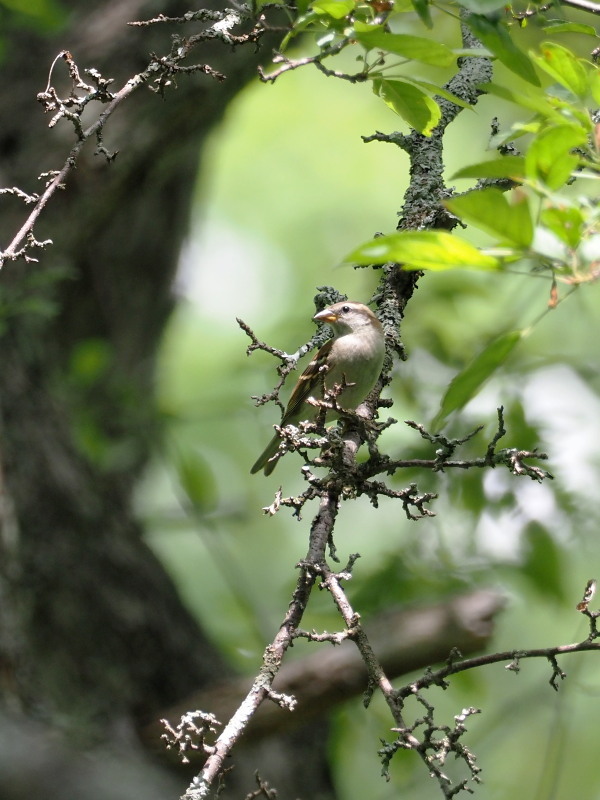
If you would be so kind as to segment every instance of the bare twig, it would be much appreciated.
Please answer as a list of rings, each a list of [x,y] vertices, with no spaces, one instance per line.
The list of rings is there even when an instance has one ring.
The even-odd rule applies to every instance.
[[[102,135],[105,124],[118,106],[143,84],[161,93],[170,85],[175,74],[201,72],[217,80],[224,80],[224,76],[206,64],[185,65],[181,63],[193,48],[201,42],[216,38],[228,44],[240,44],[257,41],[265,30],[260,21],[248,32],[238,36],[231,33],[232,28],[250,19],[249,11],[238,11],[229,9],[222,12],[198,12],[198,17],[214,22],[210,27],[186,39],[176,38],[169,54],[161,57],[153,55],[146,69],[129,79],[119,91],[112,93],[107,89],[113,80],[106,79],[94,68],[84,70],[90,81],[84,81],[71,54],[65,49],[56,56],[51,66],[46,89],[37,96],[47,112],[54,112],[49,124],[51,128],[61,119],[67,119],[74,127],[77,139],[60,170],[53,171],[42,195],[30,195],[17,188],[1,190],[6,194],[12,194],[35,206],[11,242],[0,254],[0,269],[8,261],[24,258],[36,260],[27,255],[30,249],[52,243],[48,240],[43,245],[37,242],[33,234],[34,225],[57,189],[64,187],[67,178],[75,167],[81,152],[88,140],[95,137],[97,142],[97,151],[111,161],[117,153],[110,153],[103,144]],[[66,62],[72,84],[71,93],[65,98],[60,98],[52,84],[52,74],[56,65],[61,59]],[[106,106],[91,125],[84,129],[81,119],[82,111],[93,101],[102,102]]]
[[[277,800],[278,795],[276,790],[270,788],[269,784],[261,779],[259,773],[255,773],[255,778],[258,788],[245,796],[244,800],[255,800],[255,798],[263,797],[267,800]]]
[[[399,469],[410,468],[417,468],[443,472],[447,469],[466,469],[505,466],[516,476],[526,476],[539,482],[553,478],[552,474],[546,470],[526,463],[529,459],[548,460],[547,454],[535,450],[531,451],[515,448],[504,448],[497,451],[495,446],[506,433],[502,406],[497,409],[498,418],[497,430],[487,446],[485,456],[461,459],[452,458],[457,449],[469,441],[482,430],[483,426],[479,426],[472,432],[461,438],[451,439],[442,434],[433,434],[427,431],[424,426],[411,420],[405,421],[408,426],[418,431],[424,439],[431,442],[436,448],[436,457],[432,459],[394,459],[374,453],[372,458],[360,467],[363,478],[369,478],[382,473],[392,474]]]
[[[141,73],[128,80],[120,91],[115,94],[112,100],[105,109],[87,129],[81,131],[81,135],[76,143],[72,148],[61,170],[57,172],[37,201],[31,213],[16,235],[6,249],[0,253],[0,269],[7,260],[14,260],[23,254],[23,244],[32,233],[36,221],[57,189],[62,186],[70,173],[74,168],[82,148],[89,139],[102,129],[107,120],[122,101],[131,95],[148,77]]]
[[[283,65],[270,73],[266,73],[260,66],[258,70],[260,78],[263,82],[275,82],[283,73],[313,64],[328,76],[346,80],[352,83],[363,82],[368,78],[364,70],[353,75],[328,69],[322,65],[323,60],[337,55],[352,43],[352,39],[347,36],[334,43],[321,49],[319,53],[311,56],[295,59],[291,59],[281,53],[276,53],[273,58],[273,63]]]
[[[441,685],[449,676],[480,667],[503,662],[510,662],[505,666],[508,671],[519,672],[519,665],[522,660],[534,658],[544,658],[550,661],[553,667],[553,673],[549,682],[556,688],[552,682],[557,671],[561,673],[560,677],[563,678],[567,676],[556,668],[556,657],[580,652],[593,651],[600,651],[600,642],[584,641],[578,643],[533,649],[505,651],[479,656],[452,663],[438,670],[428,673],[411,684],[398,689],[398,696],[405,698],[411,696],[416,692],[434,685]]]

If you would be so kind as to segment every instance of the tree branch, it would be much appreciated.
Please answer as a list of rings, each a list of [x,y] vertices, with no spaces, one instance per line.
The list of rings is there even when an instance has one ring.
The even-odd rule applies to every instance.
[[[52,173],[52,177],[41,195],[30,195],[16,188],[1,191],[16,195],[28,203],[35,202],[34,208],[10,243],[0,254],[0,270],[7,261],[22,258],[32,261],[37,260],[28,253],[34,248],[42,248],[51,243],[50,239],[39,243],[34,236],[34,226],[49,201],[58,189],[64,187],[66,179],[75,168],[81,152],[87,141],[95,136],[97,143],[97,153],[103,154],[110,161],[117,155],[109,153],[104,146],[102,138],[104,126],[119,105],[143,84],[155,83],[154,90],[163,93],[172,83],[173,76],[179,73],[203,73],[222,82],[226,77],[206,64],[185,65],[181,63],[197,44],[216,38],[229,45],[234,44],[256,43],[268,29],[259,21],[251,31],[236,37],[230,29],[251,19],[248,11],[199,12],[193,19],[212,20],[213,24],[205,30],[186,39],[175,37],[170,53],[162,57],[154,56],[146,68],[128,80],[117,93],[110,93],[107,88],[112,80],[104,79],[96,69],[86,70],[96,88],[83,81],[71,54],[65,50],[60,52],[53,62],[46,90],[38,95],[38,100],[44,104],[45,110],[55,112],[50,124],[51,128],[62,118],[68,119],[74,126],[77,138],[61,169]],[[60,58],[67,63],[72,83],[71,91],[68,97],[61,99],[51,84],[51,77],[54,66]],[[91,125],[84,129],[81,120],[82,111],[94,100],[107,105]],[[130,23],[138,25],[169,21],[163,17],[146,23]],[[75,90],[83,90],[85,95],[77,95]],[[193,21],[183,18],[177,21]]]
[[[327,493],[321,500],[319,510],[312,524],[307,557],[300,565],[300,575],[287,613],[275,638],[265,651],[261,668],[250,690],[216,741],[213,752],[208,758],[200,775],[192,781],[183,797],[187,800],[198,800],[208,796],[211,784],[221,772],[232,748],[263,701],[268,697],[277,698],[273,690],[273,682],[280,668],[284,654],[292,644],[308,603],[311,592],[325,558],[325,552],[339,507],[339,497],[333,493]],[[286,706],[291,709],[293,704],[287,701]]]
[[[442,603],[418,608],[390,610],[365,623],[365,630],[385,672],[391,679],[445,660],[455,647],[465,654],[484,649],[493,633],[495,616],[504,608],[504,599],[497,593],[485,590],[477,591],[447,599]],[[248,725],[247,740],[252,742],[322,715],[342,702],[364,693],[368,683],[367,669],[355,646],[349,640],[353,633],[347,629],[333,633],[295,630],[294,639],[304,638],[316,642],[330,642],[331,647],[322,647],[303,658],[285,661],[272,684],[277,693],[294,696],[296,704],[291,715],[274,703],[263,703]],[[229,719],[247,693],[248,679],[238,678],[201,690],[161,714],[171,719],[178,719],[189,709],[208,709],[219,720]],[[162,731],[158,723],[153,722],[141,731],[143,739],[153,751]]]
[[[600,5],[596,3],[591,2],[591,0],[561,0],[561,4],[585,11],[591,13],[596,14],[600,14]]]

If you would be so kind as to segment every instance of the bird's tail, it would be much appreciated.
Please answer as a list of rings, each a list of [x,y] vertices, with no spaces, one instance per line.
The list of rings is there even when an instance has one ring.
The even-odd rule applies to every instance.
[[[275,468],[279,459],[276,455],[278,451],[281,440],[280,435],[275,435],[269,443],[263,452],[259,457],[251,469],[251,475],[263,469],[266,476],[270,475]]]

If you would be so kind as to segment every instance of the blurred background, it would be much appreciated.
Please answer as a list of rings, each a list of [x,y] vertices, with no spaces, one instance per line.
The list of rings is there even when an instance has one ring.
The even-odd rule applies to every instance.
[[[288,455],[271,477],[251,476],[248,470],[280,419],[276,406],[255,407],[251,398],[276,384],[275,361],[265,353],[245,354],[248,340],[234,319],[241,317],[263,341],[292,353],[312,335],[315,287],[330,285],[355,300],[368,302],[377,284],[376,272],[339,266],[344,256],[363,240],[394,230],[408,178],[406,155],[394,146],[360,140],[377,130],[389,132],[403,125],[367,88],[328,80],[314,71],[298,69],[269,86],[252,79],[216,112],[205,139],[187,146],[185,168],[189,181],[189,220],[182,201],[180,246],[169,277],[161,279],[172,297],[155,334],[156,362],[140,348],[134,358],[151,360],[143,385],[155,392],[131,484],[134,513],[145,543],[169,576],[192,620],[198,622],[229,671],[253,676],[286,610],[295,581],[295,564],[305,554],[312,507],[297,521],[285,508],[270,519],[261,513],[281,484],[285,495],[302,492],[301,458]],[[449,420],[447,432],[462,437],[481,424],[485,429],[465,446],[465,455],[481,456],[496,430],[496,407],[504,405],[507,434],[499,445],[545,451],[554,481],[541,484],[497,470],[425,474],[408,470],[391,480],[397,489],[416,481],[421,491],[436,491],[435,517],[408,522],[396,502],[383,500],[375,511],[364,497],[341,508],[335,539],[341,560],[360,552],[348,593],[354,608],[367,618],[391,607],[437,603],[458,592],[481,586],[499,591],[507,600],[491,644],[494,650],[535,648],[578,641],[587,637],[587,626],[575,609],[588,579],[599,575],[597,546],[599,462],[598,285],[583,286],[546,314],[550,283],[517,265],[513,273],[479,275],[462,271],[425,275],[408,306],[402,333],[409,359],[395,365],[389,414],[399,421],[381,439],[392,458],[433,457],[432,448],[402,421],[431,422],[450,379],[497,334],[532,327],[502,370],[464,410]],[[498,664],[453,678],[449,690],[430,693],[447,725],[467,705],[482,708],[483,714],[471,719],[465,743],[476,752],[485,784],[476,790],[477,798],[600,798],[600,782],[594,761],[598,684],[594,654],[578,654],[559,661],[568,676],[557,693],[549,686],[550,666],[542,660],[523,662],[518,676]],[[333,713],[326,748],[338,800],[386,799],[409,793],[414,800],[437,795],[418,759],[403,753],[393,759],[389,784],[380,777],[379,739],[392,740],[391,721],[379,697],[366,712],[359,697]],[[56,362],[74,394],[84,395],[105,381],[120,340],[80,325]],[[474,110],[462,113],[449,131],[445,150],[448,180],[459,192],[471,184],[449,179],[464,164],[486,156],[492,116],[508,128],[513,110],[484,96]],[[70,420],[78,448],[104,475],[122,473],[132,461],[127,436],[107,437],[104,419],[82,412]],[[327,596],[313,597],[306,628],[334,630],[340,626]],[[50,251],[34,266],[8,265],[4,270],[28,281],[66,263]],[[0,10],[20,36],[61,37],[47,26],[30,27],[4,3]],[[82,172],[103,183],[106,165],[84,163]],[[49,331],[71,301],[63,298],[47,315]],[[144,237],[160,215],[138,211]],[[38,91],[44,87],[47,60],[36,61]],[[162,105],[153,99],[152,114],[170,115],[171,97]],[[22,328],[13,309],[4,322],[9,332]],[[4,35],[4,63],[8,70],[14,51]],[[117,118],[111,136],[117,141],[125,122]],[[86,238],[86,218],[70,217]],[[89,288],[79,279],[75,307]],[[68,252],[65,240],[56,242],[58,253]],[[80,175],[77,191],[88,191]],[[76,53],[87,64],[88,50]]]
[[[272,519],[259,514],[281,483],[285,494],[300,492],[299,459],[287,458],[269,479],[246,474],[280,416],[275,408],[254,408],[247,396],[267,391],[275,384],[274,360],[261,353],[245,358],[246,339],[233,320],[238,315],[271,344],[291,353],[310,336],[314,287],[331,284],[354,300],[367,301],[377,284],[373,272],[338,266],[354,242],[391,229],[407,182],[407,156],[389,145],[361,142],[361,135],[393,130],[398,120],[368,92],[305,70],[289,74],[273,86],[251,85],[235,100],[203,156],[194,218],[176,284],[180,300],[163,340],[157,377],[161,409],[171,417],[170,435],[176,461],[160,459],[149,471],[137,497],[153,545],[175,576],[185,595],[238,668],[247,669],[261,656],[263,641],[257,633],[275,630],[293,584],[287,567],[304,554],[308,521],[299,523],[285,510]],[[536,324],[504,369],[448,428],[457,437],[482,424],[485,430],[466,448],[480,455],[495,431],[497,406],[505,406],[508,435],[499,445],[547,451],[554,482],[543,485],[496,470],[427,475],[408,471],[400,480],[440,494],[434,518],[409,523],[392,500],[373,511],[365,497],[342,510],[337,541],[341,556],[357,551],[363,555],[348,591],[357,608],[374,612],[388,605],[432,601],[460,588],[485,585],[499,589],[509,600],[493,644],[499,650],[581,640],[588,627],[573,609],[596,566],[599,407],[596,345],[598,286],[585,287],[540,320],[548,302],[549,283],[523,272],[519,275],[428,274],[408,306],[403,333],[409,361],[395,365],[391,414],[400,422],[384,436],[390,455],[432,457],[432,449],[401,421],[431,422],[449,379],[498,333]],[[507,797],[528,785],[531,797],[568,797],[578,785],[584,793],[599,785],[585,770],[591,754],[575,733],[592,727],[597,705],[585,699],[598,691],[593,657],[577,655],[561,662],[569,677],[558,696],[550,689],[547,664],[529,662],[517,678],[499,665],[453,680],[451,692],[437,692],[436,702],[446,704],[449,719],[465,705],[483,706],[484,714],[470,723],[486,785],[478,790],[482,797]],[[385,735],[387,711],[382,703],[373,716],[357,701],[337,713],[330,745],[343,798],[396,797],[399,785],[410,789],[412,798],[432,796],[416,762],[397,758],[392,784],[381,782],[372,742]],[[474,113],[464,114],[452,128],[446,150],[449,176],[470,156],[463,144],[486,146],[486,131],[498,104],[482,98]],[[178,476],[182,459],[198,459],[197,469],[214,477],[203,521],[186,512],[185,491]],[[336,618],[326,599],[313,613],[316,628],[335,628]],[[215,595],[230,612],[225,619],[212,613]],[[221,566],[239,557],[237,577]],[[245,609],[252,608],[259,625],[249,627]],[[273,565],[284,579],[280,586],[273,583]],[[210,591],[199,593],[198,574]],[[546,781],[559,793],[549,796]],[[245,644],[232,652],[231,641]]]

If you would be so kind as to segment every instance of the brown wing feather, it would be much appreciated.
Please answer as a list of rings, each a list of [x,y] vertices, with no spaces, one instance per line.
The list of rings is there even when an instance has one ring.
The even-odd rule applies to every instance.
[[[319,374],[319,370],[325,363],[332,346],[333,340],[330,340],[322,346],[301,375],[290,397],[281,425],[285,425],[294,419],[298,419],[302,406],[311,395],[315,395],[315,379]],[[324,377],[323,372],[320,376]]]

